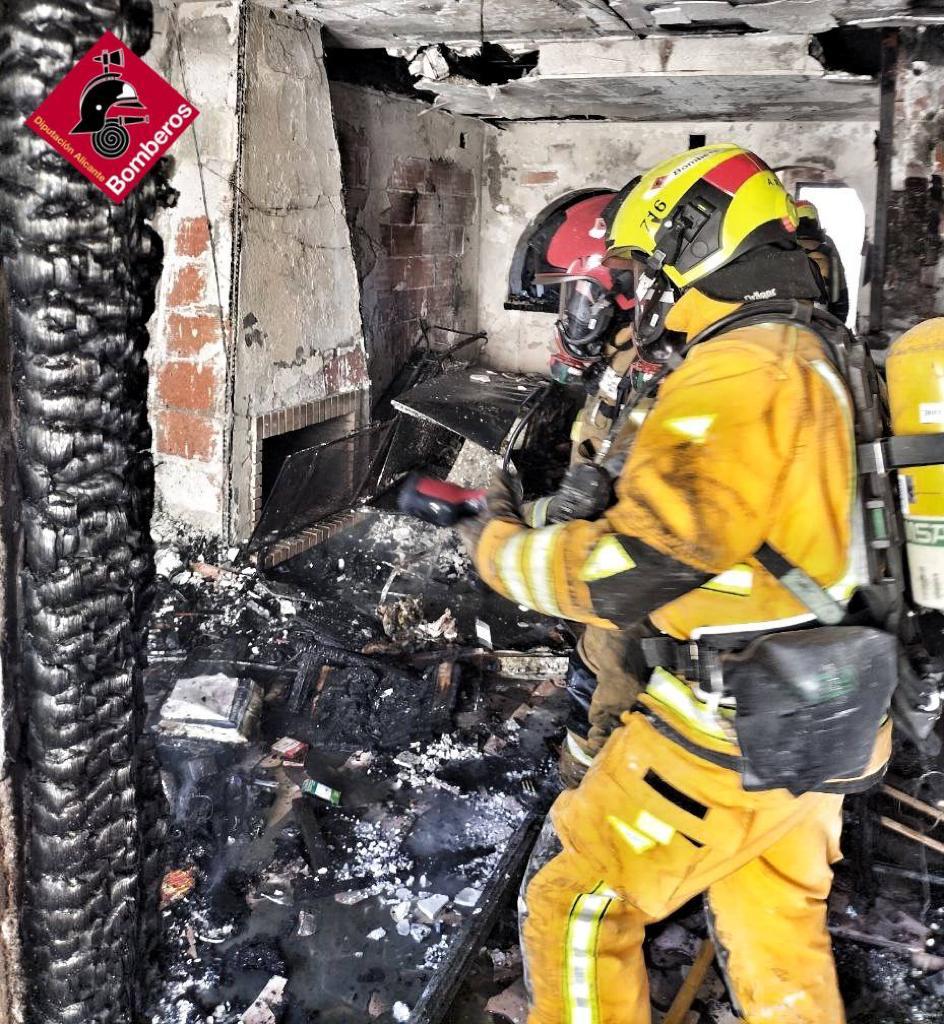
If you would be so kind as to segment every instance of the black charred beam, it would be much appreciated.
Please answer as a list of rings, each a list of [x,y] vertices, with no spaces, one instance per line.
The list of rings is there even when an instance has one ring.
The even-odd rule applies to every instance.
[[[880,99],[880,118],[876,149],[876,197],[874,237],[871,262],[869,335],[877,340],[881,337],[885,318],[885,290],[888,253],[888,212],[891,195],[891,167],[894,150],[895,107],[899,49],[899,34],[897,29],[888,29],[882,32],[881,43]]]
[[[116,207],[22,123],[106,28],[112,30],[139,54],[148,48],[151,30],[150,0],[0,0],[0,252],[9,289],[8,313],[22,556],[18,569],[19,629],[15,658],[25,739],[21,755],[25,879],[22,933],[28,977],[28,1020],[40,1024],[130,1024],[136,1015],[156,909],[161,820],[153,761],[142,740],[143,712],[140,677],[143,652],[144,598],[153,569],[149,524],[154,487],[147,410],[146,326],[162,256],[159,237],[146,225],[158,199],[159,171]]]

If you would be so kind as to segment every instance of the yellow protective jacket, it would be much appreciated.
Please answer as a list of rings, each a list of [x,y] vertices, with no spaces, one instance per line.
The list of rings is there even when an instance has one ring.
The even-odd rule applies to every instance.
[[[618,502],[599,519],[531,529],[519,521],[495,519],[484,530],[475,553],[476,566],[486,583],[516,602],[549,614],[608,628],[625,628],[633,623],[605,610],[598,593],[604,583],[613,592],[641,595],[632,619],[648,617],[660,631],[681,639],[712,633],[770,629],[811,620],[813,615],[751,556],[765,541],[841,598],[861,579],[852,564],[856,477],[851,403],[842,380],[829,363],[818,338],[800,325],[773,324],[738,328],[696,347],[666,380],[638,434],[616,488]],[[690,337],[737,308],[689,290],[671,311],[666,326]],[[694,580],[666,603],[652,580],[674,570]],[[632,554],[641,548],[648,558]]]

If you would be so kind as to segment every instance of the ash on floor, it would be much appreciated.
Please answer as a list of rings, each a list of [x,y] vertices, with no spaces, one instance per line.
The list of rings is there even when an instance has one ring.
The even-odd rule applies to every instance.
[[[152,724],[158,731],[172,826],[161,963],[164,983],[151,1008],[154,1024],[292,1024],[407,1020],[462,946],[465,983],[444,1019],[460,1024],[521,1020],[523,1009],[513,898],[474,948],[468,949],[469,928],[488,904],[499,858],[554,795],[556,749],[564,701],[558,685],[569,643],[559,627],[480,590],[451,534],[368,511],[344,534],[262,578],[251,570],[218,569],[219,553],[161,553],[162,595],[155,608],[147,682]],[[867,800],[851,801],[845,836],[849,854],[870,822],[877,893],[864,884],[858,857],[839,865],[829,917],[850,1024],[920,1024],[940,1020],[944,1011],[944,958],[936,951],[944,921],[944,857],[903,836],[876,829],[881,816],[891,815],[919,833],[938,834],[940,825],[878,790]],[[646,951],[655,1024],[669,1008],[707,931],[700,904],[692,904],[650,931]],[[235,681],[231,706],[205,706],[200,740],[188,735],[187,721],[160,725],[162,707],[180,680],[220,676]],[[737,1019],[715,964],[698,993],[685,1024],[735,1024]],[[940,765],[895,765],[897,784],[932,803]],[[243,737],[252,703],[250,683],[259,698],[254,739]]]
[[[436,586],[470,605],[476,587],[452,537],[406,528],[394,517],[366,517],[347,536],[267,582],[251,570],[219,569],[198,559],[162,554],[162,598],[155,606],[147,684],[151,723],[157,734],[171,823],[161,956],[163,984],[149,1011],[155,1024],[204,1024],[396,1021],[429,1002],[428,987],[455,955],[464,955],[478,919],[509,885],[495,873],[506,852],[543,813],[557,789],[556,748],[566,701],[562,689],[545,678],[547,668],[563,670],[568,646],[554,625],[534,617],[520,628],[521,612],[510,604],[494,617],[495,637],[553,643],[534,651],[489,652],[477,639],[477,617],[436,604]],[[410,618],[392,636],[386,607],[409,596],[387,585],[393,570],[425,581]],[[302,574],[310,589],[289,588]],[[519,659],[523,665],[512,675],[504,671]]]

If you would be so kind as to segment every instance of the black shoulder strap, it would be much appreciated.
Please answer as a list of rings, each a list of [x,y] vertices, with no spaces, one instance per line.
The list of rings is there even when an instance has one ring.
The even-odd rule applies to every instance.
[[[803,569],[789,560],[766,542],[754,553],[757,559],[765,569],[769,572],[798,600],[813,613],[820,622],[829,625],[838,624],[845,616],[845,608],[824,588]]]

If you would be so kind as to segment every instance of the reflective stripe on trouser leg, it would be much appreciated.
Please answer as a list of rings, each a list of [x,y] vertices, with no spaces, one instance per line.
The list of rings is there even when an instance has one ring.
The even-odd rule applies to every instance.
[[[599,1024],[599,994],[597,986],[596,955],[601,923],[615,895],[600,883],[593,892],[579,895],[574,902],[568,922],[566,939],[565,988],[564,1000],[567,1024]]]
[[[550,860],[531,880],[526,893],[527,914],[522,931],[522,944],[528,969],[530,1009],[527,1024],[573,1024],[590,1019],[597,1024],[650,1024],[650,1008],[646,970],[642,950],[647,920],[637,907],[601,887],[598,867],[570,853],[563,852]],[[579,898],[587,895],[601,897],[608,905],[605,915],[598,921],[595,949],[591,967],[597,998],[594,1017],[573,1013],[570,998],[572,961],[569,956],[568,942],[573,936],[570,927]]]

